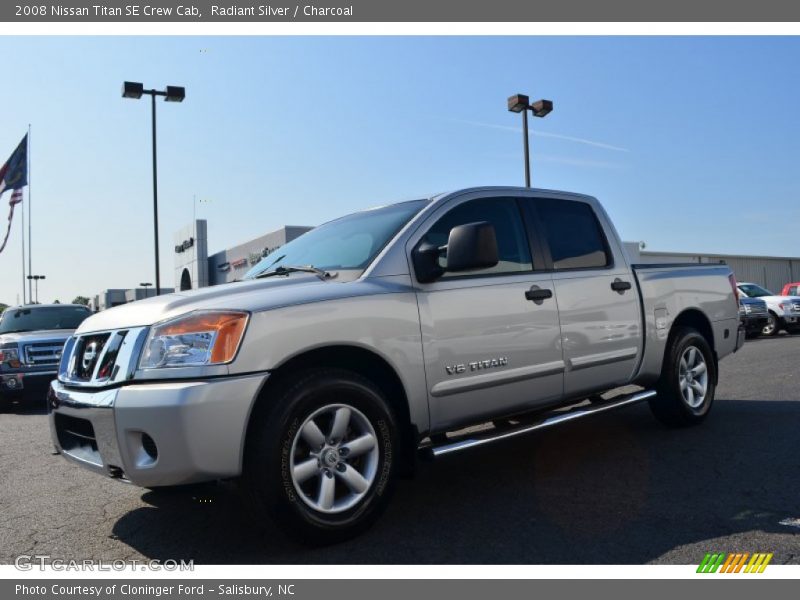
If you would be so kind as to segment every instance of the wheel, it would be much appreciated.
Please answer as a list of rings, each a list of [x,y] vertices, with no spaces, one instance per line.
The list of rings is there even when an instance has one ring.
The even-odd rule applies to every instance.
[[[767,336],[776,336],[779,332],[780,328],[777,316],[773,313],[771,311],[768,315],[768,322],[762,330],[762,335]]]
[[[258,516],[268,515],[291,536],[309,544],[327,544],[345,540],[362,532],[378,518],[387,505],[393,485],[397,452],[397,428],[391,409],[382,392],[370,381],[354,373],[336,369],[315,369],[304,373],[285,385],[279,385],[270,402],[272,409],[257,410],[251,425],[244,463],[243,483]]]
[[[675,427],[686,426],[700,423],[708,414],[713,403],[715,390],[714,377],[715,365],[711,349],[703,336],[693,328],[679,327],[670,336],[660,378],[656,387],[657,395],[649,401],[651,409],[657,419],[668,426]]]

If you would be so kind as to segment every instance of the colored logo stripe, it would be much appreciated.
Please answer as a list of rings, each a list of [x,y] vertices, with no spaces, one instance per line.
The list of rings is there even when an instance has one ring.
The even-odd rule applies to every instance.
[[[723,553],[706,553],[703,559],[696,570],[697,573],[737,573],[741,572],[746,573],[763,573],[765,569],[773,557],[773,553],[755,553],[751,554],[746,552],[729,554]]]

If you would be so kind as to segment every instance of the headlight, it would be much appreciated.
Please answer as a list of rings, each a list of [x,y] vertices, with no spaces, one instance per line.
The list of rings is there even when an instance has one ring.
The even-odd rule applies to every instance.
[[[0,364],[7,363],[12,363],[12,366],[18,366],[19,360],[19,354],[17,346],[8,346],[6,347],[0,347]]]
[[[248,318],[248,313],[238,312],[200,311],[155,325],[149,333],[140,361],[139,367],[143,369],[170,367],[222,364],[232,361],[235,356],[244,333]]]
[[[746,314],[750,314],[751,312],[751,307],[748,305],[744,305],[744,310]]]

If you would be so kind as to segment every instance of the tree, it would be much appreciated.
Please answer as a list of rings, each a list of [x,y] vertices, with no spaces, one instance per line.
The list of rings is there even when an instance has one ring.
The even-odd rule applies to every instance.
[[[53,302],[53,304],[60,304],[60,300],[56,299]]]
[[[81,304],[87,306],[89,305],[89,298],[84,296],[78,296],[73,299],[72,303],[75,304]]]

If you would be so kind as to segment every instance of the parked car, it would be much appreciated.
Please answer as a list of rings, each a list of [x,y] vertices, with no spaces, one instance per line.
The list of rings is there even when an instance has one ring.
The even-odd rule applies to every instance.
[[[766,303],[762,299],[742,297],[738,300],[740,305],[739,312],[740,318],[745,328],[746,338],[753,338],[758,337],[769,323],[769,312]]]
[[[630,265],[608,215],[594,198],[570,193],[505,187],[469,189],[352,214],[315,228],[280,248],[252,268],[241,282],[152,298],[101,312],[87,319],[69,340],[49,396],[52,441],[66,460],[146,488],[238,477],[259,516],[268,516],[306,542],[331,542],[355,535],[373,522],[384,509],[397,474],[410,473],[419,452],[438,457],[646,400],[658,420],[672,427],[703,422],[713,405],[719,361],[744,343],[732,270],[723,264]],[[643,389],[604,401],[584,402],[590,396],[632,383]],[[488,425],[480,431],[458,432],[480,422]]]
[[[800,282],[795,282],[793,283],[787,283],[783,288],[781,294],[783,296],[800,296]]]
[[[775,295],[770,291],[754,283],[738,283],[738,289],[741,296],[751,298],[758,298],[766,302],[769,312],[767,325],[762,329],[762,334],[766,336],[775,336],[783,329],[791,333],[797,333],[800,329],[800,297]]]
[[[80,305],[62,304],[28,305],[7,308],[0,317],[0,401],[12,395],[19,395],[25,387],[38,382],[46,385],[50,379],[55,378],[64,343],[74,331],[91,313],[87,307]]]

